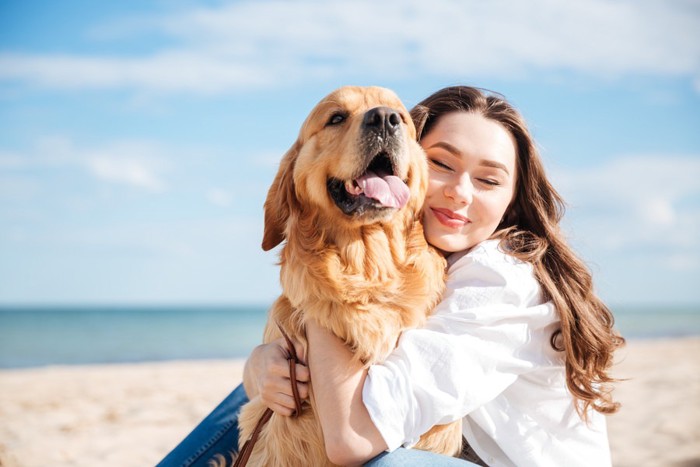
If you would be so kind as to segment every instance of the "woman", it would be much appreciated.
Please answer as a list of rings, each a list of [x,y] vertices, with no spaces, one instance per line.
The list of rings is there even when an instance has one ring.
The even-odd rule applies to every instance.
[[[564,203],[547,179],[531,136],[520,114],[500,96],[483,94],[479,89],[461,86],[442,89],[417,105],[411,113],[429,161],[430,179],[423,217],[426,239],[448,257],[448,290],[424,328],[405,332],[388,360],[367,370],[352,361],[351,354],[335,336],[311,323],[306,327],[309,342],[308,369],[300,364],[298,374],[302,396],[308,394],[308,381],[313,381],[317,407],[330,460],[341,465],[360,464],[376,457],[373,465],[446,465],[461,461],[397,447],[410,447],[429,427],[462,418],[464,436],[471,460],[484,465],[606,465],[611,463],[603,415],[617,411],[608,389],[613,351],[625,341],[612,329],[612,314],[593,293],[591,274],[566,243],[559,228]],[[246,393],[259,396],[277,413],[290,414],[293,407],[283,342],[278,341],[256,349],[247,363],[244,377]]]

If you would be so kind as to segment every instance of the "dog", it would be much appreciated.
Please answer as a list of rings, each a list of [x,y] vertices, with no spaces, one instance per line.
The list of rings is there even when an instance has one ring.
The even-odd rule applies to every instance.
[[[348,87],[334,91],[318,103],[303,123],[298,138],[283,158],[264,205],[264,233],[262,248],[267,251],[286,241],[280,252],[282,294],[272,306],[264,333],[264,343],[281,337],[279,326],[305,346],[305,323],[315,320],[345,342],[358,360],[367,365],[383,361],[395,346],[402,330],[420,326],[439,300],[444,289],[445,259],[424,239],[421,211],[428,181],[426,157],[416,140],[416,132],[408,112],[393,92],[382,87]],[[314,410],[313,387],[301,414],[296,418],[274,415],[262,429],[248,462],[249,466],[332,465],[326,455],[321,427]],[[433,427],[416,447],[450,455],[458,453],[461,446],[461,423]],[[266,408],[257,397],[243,407],[239,417],[240,446],[249,438]]]

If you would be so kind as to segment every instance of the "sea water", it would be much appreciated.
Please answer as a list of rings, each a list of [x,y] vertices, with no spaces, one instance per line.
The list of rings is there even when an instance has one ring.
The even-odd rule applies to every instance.
[[[268,310],[266,306],[240,307],[6,307],[0,308],[0,367],[22,367],[64,364],[115,363],[185,359],[240,358],[247,356],[254,346],[261,343]]]
[[[0,307],[0,368],[13,368],[51,365],[96,364],[191,359],[244,358],[261,341],[268,310],[268,306],[115,307],[6,307]],[[677,307],[656,306],[652,307],[613,307],[617,326],[627,339],[668,338],[700,335],[700,307]]]

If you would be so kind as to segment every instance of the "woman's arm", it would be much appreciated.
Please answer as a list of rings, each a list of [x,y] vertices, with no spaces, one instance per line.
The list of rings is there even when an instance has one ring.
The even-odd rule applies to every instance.
[[[314,322],[307,322],[306,333],[309,344],[308,357],[317,409],[324,436],[326,452],[332,462],[339,465],[360,465],[388,448],[372,420],[362,401],[362,390],[367,373],[362,364],[354,360],[350,351],[340,339]]]
[[[259,396],[264,404],[275,412],[287,416],[291,415],[295,407],[294,400],[292,394],[288,362],[286,357],[288,353],[286,341],[281,338],[266,344],[262,344],[254,349],[245,364],[243,376],[243,383],[245,391],[249,399]],[[296,364],[297,385],[300,397],[305,400],[308,396],[308,384],[310,377],[309,368],[302,364]],[[303,347],[294,341],[295,348],[300,360],[304,361]]]
[[[499,253],[484,251],[480,255],[494,254],[495,258],[465,257],[451,268],[451,293],[446,296],[423,328],[405,331],[396,348],[384,363],[364,370],[344,344],[330,333],[312,323],[307,323],[307,337],[309,341],[309,364],[314,382],[313,387],[329,458],[337,464],[361,463],[385,450],[413,444],[434,425],[451,423],[497,397],[523,373],[539,365],[558,365],[556,356],[547,350],[550,336],[557,324],[556,314],[550,304],[542,304],[538,286],[529,265],[516,263]]]

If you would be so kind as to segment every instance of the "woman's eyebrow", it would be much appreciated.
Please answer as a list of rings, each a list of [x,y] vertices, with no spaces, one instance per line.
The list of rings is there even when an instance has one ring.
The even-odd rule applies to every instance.
[[[487,159],[483,159],[480,161],[480,165],[491,167],[499,169],[503,171],[507,174],[510,175],[510,173],[507,167],[503,164],[499,162]]]
[[[462,153],[459,149],[452,145],[446,142],[442,141],[439,141],[427,148],[427,149],[440,148],[444,149],[449,152],[453,154],[461,157]]]

